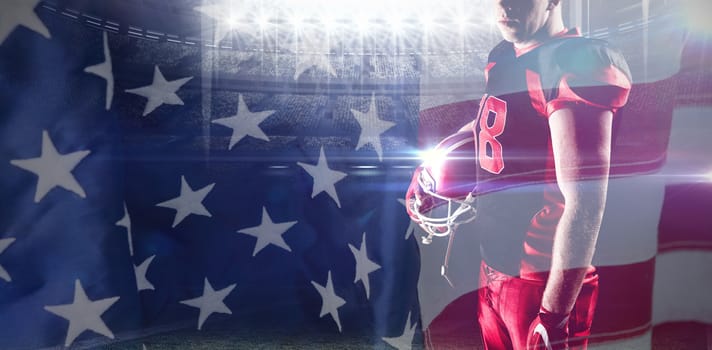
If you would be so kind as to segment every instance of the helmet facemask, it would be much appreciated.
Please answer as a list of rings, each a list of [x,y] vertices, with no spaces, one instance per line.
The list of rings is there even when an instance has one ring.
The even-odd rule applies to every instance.
[[[431,243],[433,237],[444,237],[450,235],[458,226],[472,221],[476,218],[475,196],[470,192],[463,198],[450,198],[437,193],[437,183],[433,177],[427,169],[421,169],[417,179],[421,194],[412,196],[407,202],[409,206],[409,211],[414,215],[413,219],[428,235],[422,238],[423,243],[427,244]]]

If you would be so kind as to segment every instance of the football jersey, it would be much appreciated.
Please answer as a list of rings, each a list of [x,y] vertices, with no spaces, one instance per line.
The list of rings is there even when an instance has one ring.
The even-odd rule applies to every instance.
[[[625,105],[631,85],[629,70],[623,56],[604,41],[581,37],[577,30],[564,32],[541,44],[520,50],[514,48],[513,44],[503,41],[491,51],[485,71],[486,88],[473,129],[476,138],[478,214],[475,228],[480,236],[482,254],[486,263],[497,270],[515,276],[520,275],[526,278],[543,279],[550,268],[553,236],[564,207],[563,197],[557,186],[548,117],[556,110],[576,105],[615,111]]]

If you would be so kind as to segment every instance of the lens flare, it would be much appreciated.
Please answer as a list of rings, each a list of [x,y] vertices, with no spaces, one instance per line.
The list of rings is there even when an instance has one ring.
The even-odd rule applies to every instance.
[[[712,171],[710,171],[704,175],[705,178],[708,182],[712,182]]]
[[[705,0],[682,0],[681,2],[682,14],[687,28],[696,33],[706,34],[708,35],[712,34],[712,22],[710,22],[709,17],[710,13],[712,13],[712,2]]]

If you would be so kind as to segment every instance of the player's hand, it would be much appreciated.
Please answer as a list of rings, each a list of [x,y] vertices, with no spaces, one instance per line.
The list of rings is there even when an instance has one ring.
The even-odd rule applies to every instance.
[[[423,214],[429,210],[434,206],[432,197],[427,194],[420,185],[419,179],[423,170],[423,167],[417,167],[414,173],[405,198],[407,212],[411,219],[422,226],[422,224],[417,214]]]
[[[532,322],[529,328],[527,339],[527,349],[550,350],[563,350],[568,349],[567,341],[568,339],[568,314],[564,315],[551,313],[542,309],[539,314]]]
[[[417,179],[422,169],[421,167],[416,168],[411,180],[410,184],[405,197],[406,204],[406,208],[407,212],[411,219],[417,223],[420,223],[417,215],[415,212],[417,209],[416,202],[420,200],[422,190],[419,185]]]

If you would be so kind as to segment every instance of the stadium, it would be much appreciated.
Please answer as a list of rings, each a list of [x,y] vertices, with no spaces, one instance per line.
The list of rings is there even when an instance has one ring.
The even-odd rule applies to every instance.
[[[247,348],[284,349],[479,349],[484,348],[476,321],[479,241],[475,234],[423,243],[424,232],[407,217],[404,199],[412,175],[427,150],[477,116],[490,50],[502,40],[491,15],[492,0],[427,1],[147,0],[102,1],[70,0],[13,0],[0,4],[0,100],[1,167],[0,196],[9,208],[0,213],[0,348],[219,349]],[[616,115],[608,201],[593,262],[602,278],[589,347],[593,349],[709,349],[712,345],[712,303],[707,291],[712,287],[712,161],[709,157],[712,96],[712,28],[704,18],[712,9],[704,0],[563,0],[564,22],[585,36],[610,42],[627,59],[633,83],[627,105]],[[36,166],[23,163],[47,154],[74,159]]]

